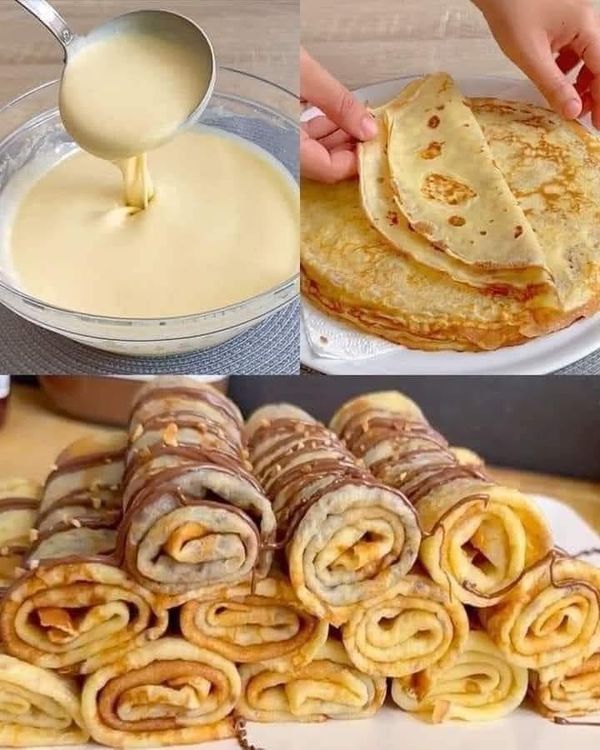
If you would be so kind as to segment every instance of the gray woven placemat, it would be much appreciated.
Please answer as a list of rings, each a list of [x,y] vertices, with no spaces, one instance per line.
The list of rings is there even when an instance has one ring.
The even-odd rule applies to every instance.
[[[566,375],[596,375],[600,374],[600,347],[597,351],[555,372],[555,374]]]
[[[12,374],[126,375],[145,374],[197,374],[226,375],[233,374],[264,375],[297,374],[299,370],[299,336],[300,326],[299,303],[293,302],[252,329],[225,343],[212,349],[164,358],[147,358],[127,357],[93,349],[31,324],[0,305],[0,372]]]

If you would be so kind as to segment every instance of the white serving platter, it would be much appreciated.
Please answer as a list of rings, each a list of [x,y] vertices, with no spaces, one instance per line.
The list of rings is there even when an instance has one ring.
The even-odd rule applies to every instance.
[[[374,374],[444,374],[451,375],[474,374],[546,374],[566,366],[592,353],[600,347],[600,314],[575,323],[566,329],[518,346],[510,347],[491,352],[426,352],[407,349],[401,346],[385,347],[386,351],[367,358],[338,358],[323,356],[311,348],[303,323],[301,342],[301,359],[304,365],[321,372],[334,375],[355,374],[369,375]],[[466,96],[489,96],[539,104],[545,103],[538,92],[529,81],[505,78],[476,76],[467,77],[455,76],[461,90]],[[392,80],[358,89],[354,93],[361,100],[375,107],[392,98],[416,77],[412,76]],[[329,319],[331,339],[340,339],[347,329],[343,323]],[[304,121],[317,114],[318,110],[309,110],[303,116]],[[590,125],[587,117],[583,124]]]

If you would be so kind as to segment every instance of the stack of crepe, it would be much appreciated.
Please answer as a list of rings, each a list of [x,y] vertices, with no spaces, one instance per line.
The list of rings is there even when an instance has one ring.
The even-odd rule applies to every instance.
[[[477,721],[502,718],[521,704],[528,689],[541,714],[563,720],[600,711],[600,570],[553,549],[545,522],[526,497],[488,481],[481,459],[467,450],[452,448],[428,423],[416,404],[398,393],[368,394],[343,405],[328,428],[289,403],[261,407],[244,426],[233,402],[195,381],[162,379],[145,388],[135,406],[128,439],[82,440],[62,452],[42,491],[25,482],[3,482],[1,513],[11,514],[12,535],[4,537],[7,559],[0,610],[0,744],[11,746],[70,744],[91,739],[113,747],[162,746],[237,736],[248,747],[243,721],[296,722],[370,718],[381,708],[391,679],[391,697],[400,708],[438,722],[450,719]],[[257,541],[249,575],[243,546],[244,526],[255,525]],[[264,528],[266,506],[277,522]],[[189,517],[177,511],[199,508],[203,515]],[[139,534],[140,545],[131,544],[132,528]],[[232,525],[232,513],[244,523]]]
[[[448,74],[435,74],[410,84],[396,99],[374,111],[380,128],[377,139],[359,146],[360,181],[329,186],[305,181],[302,187],[302,283],[305,296],[324,311],[366,331],[415,349],[489,350],[519,343],[563,327],[600,308],[600,234],[597,218],[600,183],[600,141],[578,124],[565,122],[552,112],[532,105],[489,99],[465,99]]]
[[[404,493],[416,508],[423,535],[418,558],[429,577],[456,606],[460,601],[466,608],[469,624],[456,626],[456,644],[443,658],[417,671],[393,672],[393,666],[384,662],[387,675],[393,677],[391,695],[404,710],[426,713],[436,722],[446,719],[482,720],[502,717],[521,703],[528,687],[540,712],[555,719],[600,712],[600,570],[553,547],[548,527],[531,500],[516,491],[496,485],[486,477],[483,465],[468,451],[450,448],[444,437],[430,426],[418,405],[399,392],[382,392],[363,395],[344,404],[335,414],[330,425],[347,447],[380,481]],[[381,617],[388,632],[396,628],[397,620],[391,625],[389,619],[397,616],[392,597],[377,608],[353,616],[362,628],[362,643],[344,626],[343,637],[353,661],[372,675],[377,663],[370,665],[365,657],[372,653],[381,656],[383,639],[373,625]],[[396,648],[406,639],[399,627],[392,642]],[[440,622],[452,614],[448,604],[435,617]],[[430,633],[420,624],[420,640],[432,641]],[[436,599],[430,592],[426,598],[429,605]]]
[[[115,552],[117,528],[121,515],[120,483],[124,465],[125,439],[118,436],[104,439],[84,438],[71,445],[59,455],[55,467],[47,478],[38,512],[35,518],[25,562],[26,573],[18,578],[5,594],[0,609],[0,637],[8,653],[38,666],[76,675],[90,673],[101,664],[111,660],[135,643],[159,636],[167,626],[167,614],[158,614],[153,597],[122,570]]]

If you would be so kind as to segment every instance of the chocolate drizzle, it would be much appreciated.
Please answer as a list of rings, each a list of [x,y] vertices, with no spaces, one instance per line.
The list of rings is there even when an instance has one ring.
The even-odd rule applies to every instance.
[[[273,549],[283,549],[288,545],[308,511],[325,496],[345,487],[370,488],[382,488],[381,484],[360,465],[358,461],[335,435],[320,423],[307,421],[293,417],[279,417],[271,420],[266,420],[255,429],[248,442],[251,458],[258,478],[273,503],[278,525],[278,539],[272,544]],[[400,491],[390,489],[406,508],[415,513],[404,495]]]
[[[124,513],[117,539],[117,556],[135,579],[154,590],[159,590],[161,584],[145,576],[138,568],[137,552],[140,539],[156,524],[161,523],[159,506],[169,515],[177,508],[192,507],[203,508],[215,513],[215,520],[225,513],[243,520],[249,536],[239,536],[249,560],[258,551],[257,572],[264,576],[270,566],[275,523],[271,509],[259,484],[251,473],[241,433],[242,421],[236,406],[220,393],[204,386],[165,384],[159,379],[146,387],[134,405],[130,427],[130,442],[124,479]],[[194,586],[187,581],[169,584],[169,591],[180,585],[182,593]],[[219,486],[219,477],[228,480],[223,497],[212,486]],[[257,542],[251,550],[248,538],[254,538]],[[226,530],[220,531],[216,525],[214,534],[227,534]]]
[[[446,534],[446,522],[449,516],[462,506],[480,500],[489,503],[492,483],[481,467],[462,464],[450,448],[448,442],[424,419],[405,418],[402,414],[383,408],[374,399],[371,407],[364,396],[354,404],[347,404],[333,421],[339,424],[339,436],[353,454],[364,459],[368,468],[377,479],[400,490],[419,511],[426,504],[426,517],[431,518],[429,535],[435,535],[440,528],[442,533],[439,566],[450,582],[450,576],[442,557]],[[517,583],[514,579],[501,588],[487,594],[478,590],[476,586],[468,581],[455,581],[459,586],[477,596],[489,600],[502,596]],[[447,504],[453,494],[445,495],[443,489],[458,482],[464,482],[464,496],[460,496],[463,489],[457,483],[456,498],[448,509]],[[438,499],[446,504],[444,512],[436,517],[435,506]]]

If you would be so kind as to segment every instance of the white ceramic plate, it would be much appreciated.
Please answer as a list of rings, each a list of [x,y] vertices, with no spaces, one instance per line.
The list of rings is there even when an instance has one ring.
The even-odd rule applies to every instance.
[[[452,352],[426,352],[411,350],[398,346],[391,351],[370,358],[349,360],[334,359],[317,356],[311,350],[303,328],[301,343],[301,357],[303,364],[322,372],[335,375],[352,374],[454,374],[547,374],[587,356],[600,347],[600,314],[589,319],[579,321],[566,329],[515,347],[509,347],[491,352],[470,353]],[[541,104],[545,103],[537,91],[528,81],[493,77],[458,77],[456,77],[462,91],[469,96],[489,96]],[[376,106],[394,97],[414,77],[397,79],[362,88],[355,92],[358,98]],[[341,332],[340,324],[333,320],[333,325]],[[317,113],[306,112],[304,119]]]
[[[525,707],[519,708],[507,718],[485,724],[469,724],[457,722],[433,726],[386,703],[374,718],[354,721],[331,721],[315,724],[268,724],[248,723],[248,742],[265,750],[371,750],[428,750],[435,747],[439,750],[562,750],[567,743],[577,750],[598,750],[600,739],[600,727],[556,725]],[[592,529],[569,507],[554,499],[536,496],[534,500],[548,521],[558,545],[571,554],[600,546],[600,536]],[[238,750],[237,742],[231,740],[196,745],[197,750]],[[99,750],[98,745],[81,745],[73,750]],[[600,555],[588,560],[600,566]]]

